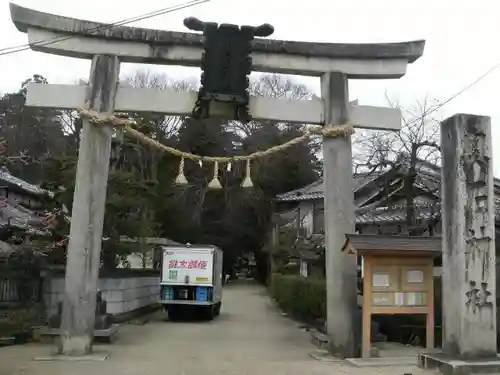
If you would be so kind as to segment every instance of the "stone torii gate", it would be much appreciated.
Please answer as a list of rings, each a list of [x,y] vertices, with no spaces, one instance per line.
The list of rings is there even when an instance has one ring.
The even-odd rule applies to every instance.
[[[171,115],[190,116],[197,99],[197,93],[118,87],[120,62],[162,64],[200,67],[204,37],[198,34],[109,25],[43,13],[11,4],[11,17],[18,30],[27,34],[31,48],[36,51],[93,60],[88,86],[31,84],[28,90],[27,105],[65,109],[86,108],[109,115],[115,111],[130,112],[153,112]],[[252,70],[258,71],[321,77],[322,100],[290,100],[250,97],[249,112],[253,119],[334,126],[348,123],[359,128],[398,131],[401,126],[401,115],[398,109],[348,104],[348,79],[396,79],[404,76],[408,64],[417,60],[423,53],[425,41],[379,44],[337,44],[255,39],[251,45]],[[96,127],[84,119],[78,160],[67,263],[60,353],[69,356],[84,356],[92,351],[95,298],[98,273],[112,131],[111,127]],[[355,322],[357,305],[356,272],[356,259],[341,252],[345,234],[354,231],[354,215],[351,137],[324,138],[325,213],[327,260],[327,330],[332,339],[332,352],[350,358],[356,355]]]

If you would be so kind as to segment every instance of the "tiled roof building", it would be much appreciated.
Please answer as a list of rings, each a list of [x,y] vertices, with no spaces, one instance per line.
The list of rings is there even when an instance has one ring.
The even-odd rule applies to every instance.
[[[403,232],[407,216],[406,192],[404,187],[405,179],[408,173],[404,164],[398,167],[393,167],[380,171],[359,173],[354,175],[353,194],[356,210],[356,229],[364,233],[363,230],[370,226],[372,232],[377,226],[392,227],[385,232],[397,234]],[[306,186],[277,196],[275,200],[282,223],[287,222],[291,225],[296,225],[300,221],[300,226],[305,227],[310,234],[323,232],[323,212],[324,208],[323,199],[324,195],[323,180],[320,179]],[[440,220],[440,198],[441,172],[439,166],[420,160],[415,167],[417,172],[413,186],[415,194],[413,205],[417,222],[434,221],[435,226]],[[500,180],[495,179],[494,183],[496,214],[497,220],[500,224]]]
[[[26,232],[32,234],[45,234],[45,228],[43,219],[46,214],[45,208],[43,204],[44,199],[53,197],[53,193],[42,188],[36,185],[31,184],[12,175],[6,167],[2,166],[0,169],[0,228],[4,229],[8,227],[12,227]]]

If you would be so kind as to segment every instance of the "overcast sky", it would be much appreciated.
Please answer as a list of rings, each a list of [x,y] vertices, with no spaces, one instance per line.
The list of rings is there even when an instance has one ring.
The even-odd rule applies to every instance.
[[[300,1],[270,0],[212,0],[207,3],[183,10],[134,23],[134,26],[181,31],[187,31],[181,23],[186,16],[195,16],[208,21],[255,25],[267,22],[276,27],[272,38],[305,41],[340,42],[394,42],[426,39],[426,47],[423,58],[408,67],[408,74],[400,80],[350,81],[350,99],[359,99],[359,104],[386,105],[385,93],[409,107],[428,96],[442,101],[446,100],[500,61],[500,34],[498,27],[498,1],[490,0],[463,1],[423,0],[416,1],[400,0],[360,0],[338,1],[316,0]],[[18,89],[21,82],[35,73],[43,75],[52,83],[69,83],[88,76],[90,65],[88,61],[49,55],[37,52],[25,51],[0,57],[0,93]],[[96,0],[16,0],[16,4],[51,13],[102,22],[114,22],[185,2],[187,0],[144,0],[140,1]],[[442,119],[459,112],[492,116],[493,142],[500,137],[500,66],[483,80],[442,108],[437,116]],[[10,20],[9,0],[0,0],[0,48],[27,43],[27,34],[19,33]],[[124,64],[121,74],[130,74],[134,69],[143,68],[166,73],[172,77],[198,76],[199,72],[195,69]],[[296,78],[300,82],[305,83],[316,93],[319,89],[319,80],[311,78]],[[495,175],[500,177],[500,150],[495,155]]]

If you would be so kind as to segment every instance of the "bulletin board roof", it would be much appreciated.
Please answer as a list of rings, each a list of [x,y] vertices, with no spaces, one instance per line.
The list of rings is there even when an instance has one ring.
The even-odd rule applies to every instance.
[[[344,248],[349,246],[354,248],[359,253],[375,252],[379,253],[392,252],[408,253],[416,254],[420,253],[423,255],[427,254],[437,256],[438,256],[442,253],[441,237],[423,237],[396,235],[361,234],[360,234],[347,234]]]

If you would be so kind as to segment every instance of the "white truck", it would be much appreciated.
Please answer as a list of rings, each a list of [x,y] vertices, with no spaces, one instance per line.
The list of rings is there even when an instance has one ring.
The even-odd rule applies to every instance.
[[[163,253],[161,271],[160,302],[168,313],[169,319],[173,321],[177,320],[187,309],[196,311],[197,315],[210,320],[219,315],[222,302],[222,266],[223,252],[215,246],[189,245],[182,246],[163,246]]]

